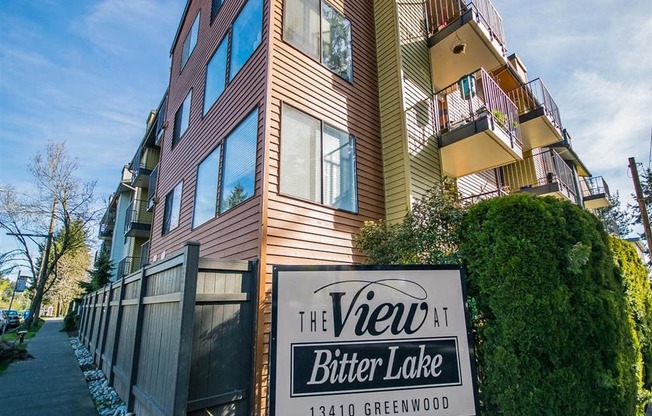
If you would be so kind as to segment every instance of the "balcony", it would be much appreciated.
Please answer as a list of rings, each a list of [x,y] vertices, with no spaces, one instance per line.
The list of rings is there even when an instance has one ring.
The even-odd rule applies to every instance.
[[[147,196],[147,210],[152,211],[156,202],[156,186],[159,166],[157,165],[151,173],[149,177],[148,191]]]
[[[591,176],[589,171],[575,152],[572,147],[571,137],[566,129],[563,129],[563,140],[559,142],[553,144],[549,146],[554,148],[560,155],[564,160],[571,164],[576,168],[578,176]]]
[[[132,186],[142,188],[148,186],[149,181],[149,177],[152,171],[158,164],[160,153],[159,148],[155,148],[141,147],[133,159],[131,167],[133,173]]]
[[[118,264],[117,269],[117,277],[120,278],[131,274],[137,271],[140,263],[140,257],[128,257],[123,258]]]
[[[590,209],[604,208],[610,206],[610,195],[608,186],[602,177],[598,176],[599,177],[584,177],[580,179],[580,186],[585,208]]]
[[[100,226],[98,236],[101,240],[111,240],[113,236],[113,232],[115,224],[115,221],[113,221],[106,223],[104,222],[100,223]]]
[[[436,103],[439,116],[437,121],[440,140],[440,148],[443,172],[452,177],[459,177],[513,163],[522,159],[522,147],[517,108],[484,69],[480,69],[472,74],[463,77],[457,82],[442,90],[436,94]]]
[[[530,156],[524,158],[524,160],[501,168],[503,183],[513,192],[526,192],[538,195],[551,195],[578,203],[573,171],[553,149],[540,150]]]
[[[563,137],[563,129],[558,107],[542,81],[538,78],[512,90],[507,93],[510,98],[516,105],[518,109],[519,119],[523,141],[524,150],[529,150],[546,146],[562,141]]]
[[[459,0],[426,0],[426,15],[428,27],[431,35],[428,41],[431,55],[433,83],[438,86],[451,84],[461,76],[481,67],[492,69],[507,64],[506,47],[502,18],[498,13],[490,0],[463,1]]]
[[[142,200],[135,200],[127,207],[125,222],[125,236],[142,237],[149,238],[151,229],[152,217],[152,213],[147,211],[146,201]]]

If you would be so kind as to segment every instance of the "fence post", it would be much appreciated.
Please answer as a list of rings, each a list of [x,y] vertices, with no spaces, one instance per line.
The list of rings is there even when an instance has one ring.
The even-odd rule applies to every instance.
[[[85,326],[86,312],[86,303],[87,295],[83,295],[85,296],[82,296],[82,300],[80,313],[79,320],[78,338],[83,344]]]
[[[180,286],[181,293],[180,324],[178,357],[176,363],[174,397],[172,410],[172,414],[177,415],[186,414],[186,410],[188,399],[188,392],[190,376],[194,314],[196,296],[197,278],[199,263],[199,242],[187,242],[184,251],[183,280]]]
[[[140,348],[142,339],[143,315],[144,307],[143,300],[145,296],[147,283],[145,271],[146,269],[144,268],[140,270],[140,285],[138,297],[136,321],[135,336],[132,353],[132,358],[128,378],[129,387],[126,402],[128,412],[134,412],[134,406],[135,396],[133,392],[133,388],[136,384],[137,378]]]
[[[122,303],[125,297],[125,278],[123,275],[120,280],[120,294],[118,298],[117,311],[115,331],[113,342],[111,358],[111,366],[110,371],[108,375],[108,382],[110,386],[113,386],[114,378],[115,377],[113,369],[116,363],[118,351],[118,347],[121,329],[123,312],[123,308]]]
[[[98,367],[102,370],[102,364],[104,360],[103,356],[106,344],[106,339],[108,332],[109,323],[111,316],[111,305],[110,305],[113,294],[113,282],[108,282],[108,297],[105,291],[105,298],[106,312],[104,315],[104,321],[101,340]]]

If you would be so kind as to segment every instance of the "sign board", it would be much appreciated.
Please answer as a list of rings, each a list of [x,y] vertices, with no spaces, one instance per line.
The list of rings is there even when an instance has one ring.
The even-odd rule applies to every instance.
[[[15,288],[15,292],[19,293],[24,291],[26,289],[27,279],[28,281],[28,276],[19,276],[17,279]]]
[[[462,270],[457,266],[279,266],[274,268],[273,281],[270,387],[271,416],[362,416],[413,415],[473,416],[478,414],[475,382],[476,378]]]

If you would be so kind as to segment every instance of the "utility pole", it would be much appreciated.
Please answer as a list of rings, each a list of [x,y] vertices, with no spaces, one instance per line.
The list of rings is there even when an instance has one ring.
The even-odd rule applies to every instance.
[[[629,165],[632,175],[636,195],[636,199],[638,203],[647,243],[648,251],[649,255],[652,256],[652,232],[651,232],[649,216],[647,211],[646,202],[643,195],[636,163],[634,157],[629,157]]]
[[[14,290],[13,290],[11,299],[9,305],[8,310],[11,310],[15,296],[16,290],[18,286],[18,283],[20,279],[21,275],[21,271],[19,268],[16,283],[14,286]]]

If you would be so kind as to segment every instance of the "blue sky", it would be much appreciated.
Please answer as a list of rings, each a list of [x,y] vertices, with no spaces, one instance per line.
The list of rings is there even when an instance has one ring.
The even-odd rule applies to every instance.
[[[2,0],[0,4],[0,186],[10,184],[23,189],[30,187],[26,166],[37,150],[42,149],[48,140],[66,140],[71,154],[79,158],[81,179],[97,181],[96,195],[104,199],[116,188],[122,166],[131,159],[144,133],[146,116],[158,105],[169,80],[169,52],[186,0]],[[495,0],[494,5],[503,17],[509,53],[516,52],[527,66],[530,80],[541,76],[560,108],[562,121],[572,136],[575,149],[592,173],[604,176],[612,189],[620,191],[621,200],[631,202],[632,184],[627,161],[631,155],[648,167],[652,123],[652,3],[648,0],[629,0],[626,7],[621,0],[567,1]],[[0,235],[0,252],[16,247],[11,239]]]

